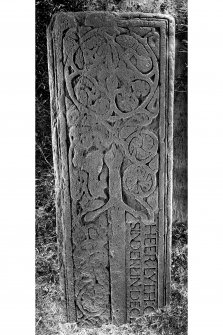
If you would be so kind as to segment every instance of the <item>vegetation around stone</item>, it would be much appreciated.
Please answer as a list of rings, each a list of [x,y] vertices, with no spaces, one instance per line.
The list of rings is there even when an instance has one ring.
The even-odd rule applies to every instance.
[[[117,327],[110,325],[105,325],[100,329],[78,329],[75,324],[66,324],[63,296],[59,286],[59,270],[58,266],[54,195],[54,181],[50,126],[50,114],[46,38],[46,28],[53,14],[59,11],[106,10],[123,10],[168,13],[174,16],[176,20],[176,36],[180,43],[178,52],[184,55],[184,63],[180,72],[176,77],[175,90],[181,94],[185,94],[187,90],[187,70],[186,66],[187,48],[187,0],[92,0],[69,0],[65,1],[59,0],[36,0],[36,335],[54,335],[58,334],[65,335],[77,334],[82,335],[102,335],[106,334],[113,335],[129,334],[156,335],[160,334],[171,335],[187,335],[187,225],[186,220],[175,219],[173,223],[172,244],[173,248],[172,257],[172,296],[170,306],[158,311],[151,316],[138,319],[134,324]]]

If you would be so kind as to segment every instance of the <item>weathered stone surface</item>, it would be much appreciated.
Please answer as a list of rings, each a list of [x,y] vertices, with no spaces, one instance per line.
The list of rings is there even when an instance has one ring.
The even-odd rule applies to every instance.
[[[84,12],[80,13],[61,13],[54,16],[48,29],[48,49],[54,160],[56,183],[56,199],[61,275],[67,306],[68,321],[76,321],[81,325],[97,325],[111,321],[120,324],[164,306],[169,301],[170,281],[171,196],[172,192],[172,151],[174,56],[174,25],[172,19],[167,16],[138,13],[125,13]]]
[[[174,225],[175,222],[179,224],[187,221],[187,151],[187,144],[188,140],[187,131],[187,99],[186,76],[187,52],[184,51],[184,45],[182,40],[176,39],[175,43],[176,47],[175,55],[176,59],[175,66],[175,83],[174,106],[174,119],[173,142],[174,159],[173,166],[173,212],[172,216]]]

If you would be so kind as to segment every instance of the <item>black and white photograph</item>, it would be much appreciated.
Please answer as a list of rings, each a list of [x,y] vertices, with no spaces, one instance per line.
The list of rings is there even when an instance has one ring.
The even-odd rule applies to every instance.
[[[186,334],[187,330],[187,1],[67,1],[36,1],[36,203],[36,334],[64,334],[91,334],[93,330],[98,334],[176,334]]]
[[[0,65],[2,108],[0,184],[2,212],[0,230],[1,281],[0,288],[0,334],[73,335],[204,335],[221,333],[223,263],[222,258],[222,191],[223,181],[222,136],[223,132],[222,107],[223,46],[222,41],[222,8],[219,1],[208,2],[181,0],[37,0],[11,3],[2,6],[0,25],[2,51]]]

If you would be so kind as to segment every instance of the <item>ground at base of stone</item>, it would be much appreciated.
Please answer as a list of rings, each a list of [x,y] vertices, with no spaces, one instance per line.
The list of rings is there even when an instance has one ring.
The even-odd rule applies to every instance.
[[[99,329],[93,328],[89,329],[79,328],[76,323],[67,323],[65,324],[60,324],[59,326],[60,330],[59,335],[71,335],[75,334],[86,335],[93,334],[97,335],[108,334],[122,334],[119,332],[121,331],[123,335],[124,334],[131,334],[131,330],[129,326],[122,326],[121,330],[120,329],[120,327],[117,327],[113,325],[104,325]]]
[[[162,309],[158,310],[149,316],[145,316],[138,319],[131,324],[127,324],[119,326],[111,325],[104,325],[100,328],[82,328],[78,327],[76,323],[65,323],[59,325],[59,335],[187,335],[187,317],[186,294],[183,298],[184,302],[180,301],[181,305],[176,306],[176,305],[169,306]]]
[[[36,335],[187,335],[187,288],[181,277],[181,282],[174,281],[172,288],[172,300],[170,306],[161,309],[148,316],[146,316],[136,319],[134,323],[120,326],[110,325],[104,325],[100,328],[79,328],[76,323],[65,323],[65,318],[63,318],[63,308],[59,309],[58,308],[60,304],[59,300],[53,302],[52,299],[57,298],[52,296],[48,301],[48,305],[42,306],[42,312],[46,311],[42,315],[42,319],[38,318],[36,328]],[[185,251],[180,253],[178,248],[177,253],[177,257],[174,263],[182,262],[185,257]],[[175,277],[182,276],[186,279],[185,276],[186,272],[183,272],[182,263],[180,269],[178,268]],[[50,295],[50,291],[49,293],[45,295]]]
[[[59,335],[132,335],[136,334],[132,329],[130,325],[125,325],[117,327],[118,326],[112,325],[104,325],[99,329],[94,328],[88,329],[81,329],[74,323],[67,323],[65,324],[61,324],[59,325],[60,329]],[[157,334],[153,331],[148,331],[148,329],[146,333],[141,333],[139,334],[155,335]]]

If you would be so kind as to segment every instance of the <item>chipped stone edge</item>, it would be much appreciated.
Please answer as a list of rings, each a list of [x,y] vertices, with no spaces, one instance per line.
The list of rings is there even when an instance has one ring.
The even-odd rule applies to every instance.
[[[175,67],[175,21],[172,16],[168,16],[168,21],[169,23],[168,28],[169,32],[168,37],[169,37],[168,46],[168,83],[169,87],[168,94],[168,112],[167,119],[168,123],[167,128],[167,201],[166,205],[167,209],[166,226],[166,256],[165,254],[166,262],[166,281],[165,285],[166,295],[165,304],[170,304],[171,286],[171,261],[172,239],[172,205],[173,183],[173,124],[174,102],[174,89]]]
[[[85,16],[91,14],[104,14],[112,16],[123,17],[131,19],[134,18],[148,18],[161,19],[165,19],[169,21],[169,23],[175,25],[175,21],[173,17],[171,15],[167,14],[154,13],[138,12],[122,11],[118,12],[108,11],[89,11],[65,12],[61,12],[54,13],[51,19],[51,22],[57,17],[63,16],[72,18],[78,16]]]
[[[58,34],[58,16],[54,16],[51,21],[47,29],[47,42],[48,64],[50,96],[51,118],[52,143],[55,177],[55,192],[56,214],[56,220],[58,239],[59,260],[60,272],[60,282],[64,295],[66,303],[67,319],[68,322],[76,321],[76,310],[74,298],[74,279],[72,255],[71,215],[70,201],[71,201],[69,185],[69,174],[66,149],[66,135],[66,127],[62,104],[62,84],[60,60],[60,51],[58,47],[58,38],[60,38],[60,34]],[[56,44],[55,41],[55,35],[56,37]]]

